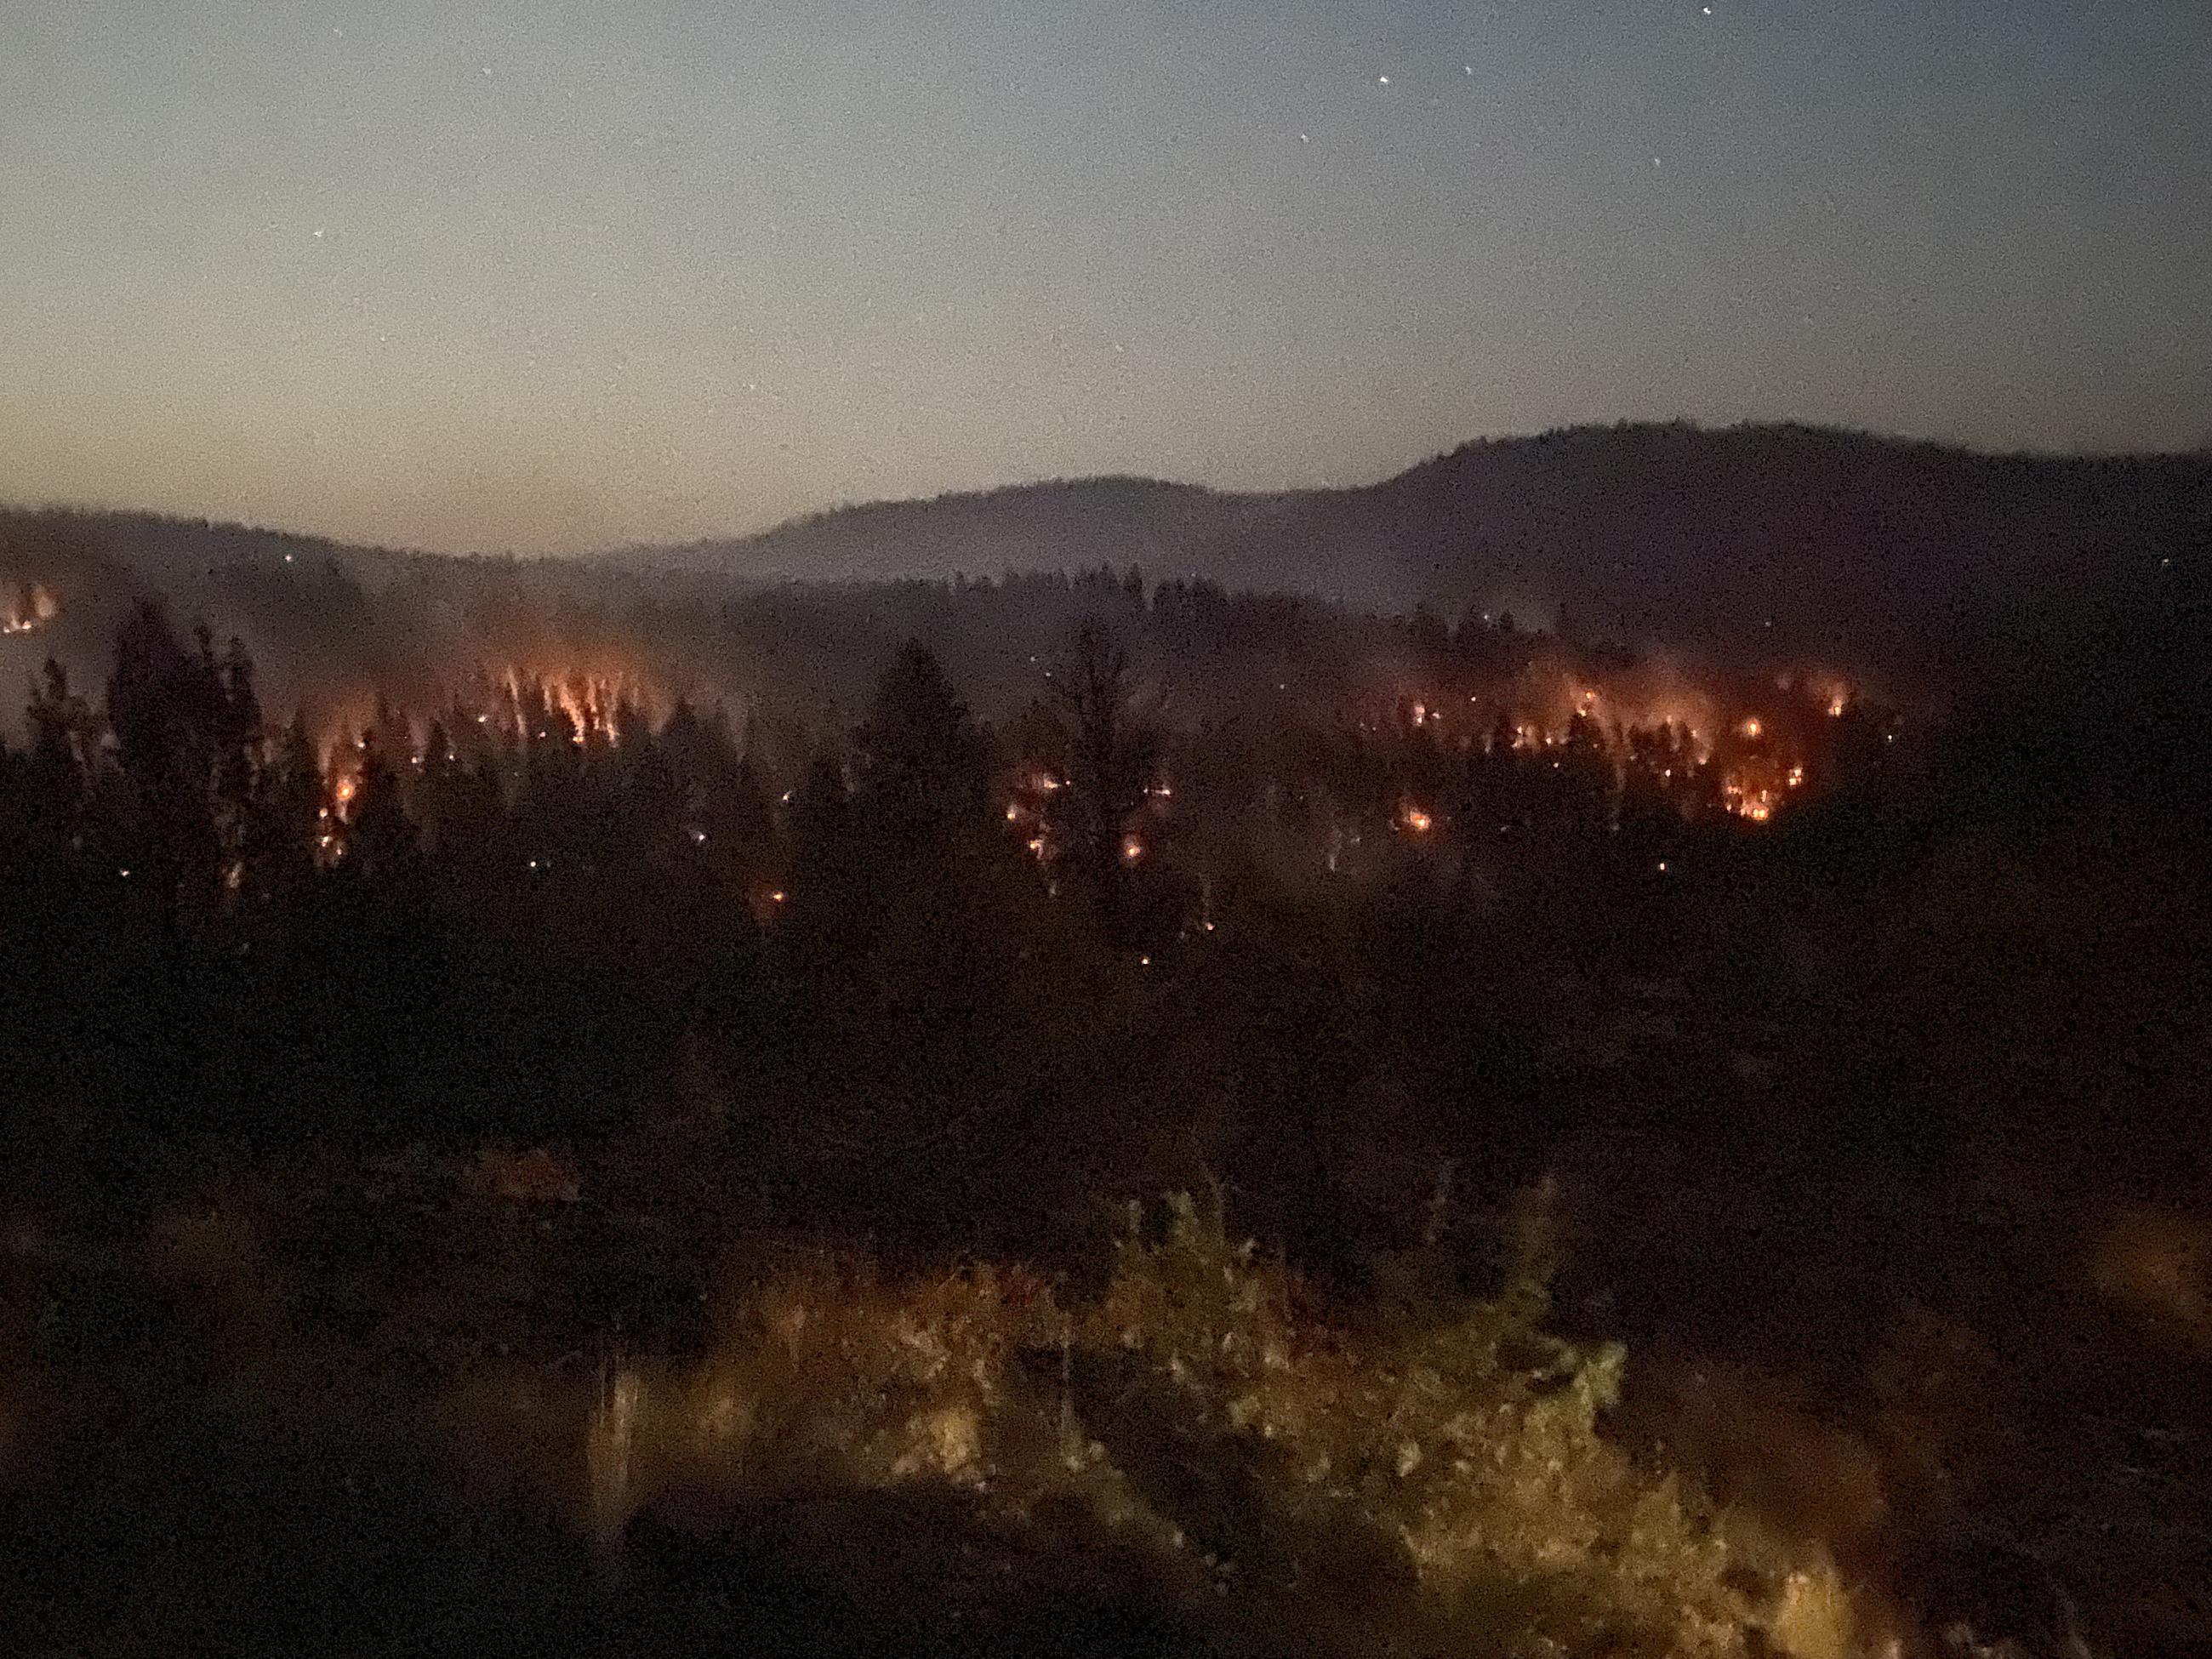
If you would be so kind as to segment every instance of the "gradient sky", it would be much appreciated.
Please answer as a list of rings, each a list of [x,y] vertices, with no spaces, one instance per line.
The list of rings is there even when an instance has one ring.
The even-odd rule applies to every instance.
[[[553,548],[744,530],[839,501],[1111,470],[1248,487],[1370,479],[1472,436],[1629,416],[1799,417],[2000,446],[2174,447],[2212,438],[2212,8],[2203,0],[1407,0],[810,3],[0,0],[0,497],[144,506],[425,546]]]

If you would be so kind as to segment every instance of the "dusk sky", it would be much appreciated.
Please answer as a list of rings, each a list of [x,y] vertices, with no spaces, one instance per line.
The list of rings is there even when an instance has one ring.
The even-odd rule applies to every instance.
[[[706,4],[0,1],[0,498],[144,506],[414,545],[556,549],[752,529],[836,501],[1112,471],[1245,487],[1366,481],[1471,437],[1625,417],[1797,418],[2005,447],[2176,447],[2212,438],[2212,8],[2201,0],[1504,0],[1488,3]]]

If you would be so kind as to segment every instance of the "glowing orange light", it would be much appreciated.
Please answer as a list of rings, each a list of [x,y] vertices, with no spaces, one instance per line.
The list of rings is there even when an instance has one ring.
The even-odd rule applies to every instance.
[[[1723,803],[1727,811],[1752,823],[1765,823],[1771,818],[1777,802],[1775,792],[1766,785],[1749,782],[1739,776],[1729,776],[1723,781]]]
[[[33,585],[20,595],[20,602],[11,600],[3,616],[0,616],[0,633],[16,635],[35,632],[54,620],[59,614],[61,606],[58,597],[43,585]]]
[[[1033,854],[1042,858],[1045,851],[1045,842],[1042,836],[1033,838],[1027,843],[1029,851]]]
[[[769,896],[771,902],[780,904],[785,902],[787,898],[787,892],[783,890],[774,890]]]
[[[1010,803],[1006,809],[1006,819],[1009,822],[1017,822],[1020,815],[1018,805]]]
[[[1845,714],[1847,707],[1847,696],[1842,693],[1837,693],[1830,698],[1827,708],[1827,713],[1831,718],[1840,718]]]
[[[341,806],[349,804],[356,797],[358,792],[358,779],[349,775],[339,778],[335,787],[335,798]]]
[[[1746,718],[1739,728],[1741,736],[1747,739],[1755,740],[1762,737],[1764,729],[1763,723],[1756,717]]]
[[[1137,836],[1127,836],[1121,842],[1121,856],[1125,861],[1133,864],[1142,859],[1145,850],[1143,842]]]
[[[1407,807],[1402,815],[1402,820],[1407,828],[1417,834],[1425,834],[1431,829],[1433,821],[1431,814],[1418,807]]]

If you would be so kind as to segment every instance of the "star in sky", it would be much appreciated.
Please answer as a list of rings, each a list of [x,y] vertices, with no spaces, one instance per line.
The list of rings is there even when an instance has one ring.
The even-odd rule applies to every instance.
[[[2134,447],[2199,441],[2212,353],[2200,250],[2212,243],[2212,125],[2203,119],[2212,9],[2197,0],[1782,7],[1718,23],[1723,0],[1666,7],[1273,0],[1265,7],[1097,8],[949,0],[922,15],[858,0],[754,0],[742,20],[696,2],[168,0],[77,29],[64,8],[15,7],[0,64],[0,499],[109,501],[447,546],[447,523],[508,523],[518,545],[581,536],[678,538],[745,530],[832,501],[1115,471],[1267,489],[1390,471],[1469,438],[1593,420],[1796,418],[1998,446]],[[1133,343],[1091,383],[1066,368],[1073,338]],[[550,514],[542,480],[573,484],[589,512]],[[653,493],[672,456],[686,485],[680,514]]]

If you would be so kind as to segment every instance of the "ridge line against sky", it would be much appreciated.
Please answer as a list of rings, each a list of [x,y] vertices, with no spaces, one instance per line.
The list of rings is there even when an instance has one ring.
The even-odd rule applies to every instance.
[[[2212,9],[2191,0],[1615,0],[1083,5],[958,0],[936,9],[629,0],[356,4],[217,0],[93,9],[0,0],[0,277],[15,313],[0,340],[0,497],[117,501],[384,544],[557,550],[745,535],[842,501],[915,498],[1020,478],[1128,474],[1268,489],[1382,477],[1465,436],[1626,418],[1790,419],[2005,449],[2174,449],[2203,442],[2211,401]]]
[[[1793,432],[1899,452],[1929,449],[1955,458],[1996,462],[2212,462],[2212,442],[2157,450],[2067,450],[1994,447],[1787,420],[1707,425],[1680,419],[1669,421],[1577,423],[1539,432],[1487,435],[1469,439],[1374,477],[1357,482],[1251,489],[1128,473],[1059,476],[952,488],[923,495],[872,497],[810,508],[760,528],[620,542],[550,551],[504,546],[435,549],[369,536],[351,537],[281,522],[121,503],[0,497],[0,513],[147,519],[225,532],[331,543],[351,550],[400,556],[580,557],[685,552],[704,547],[735,546],[805,532],[847,515],[926,509],[941,503],[983,501],[1032,491],[1120,486],[1255,501],[1381,489],[1428,467],[1449,462],[1464,452],[1558,440],[1682,430],[1708,438]]]

